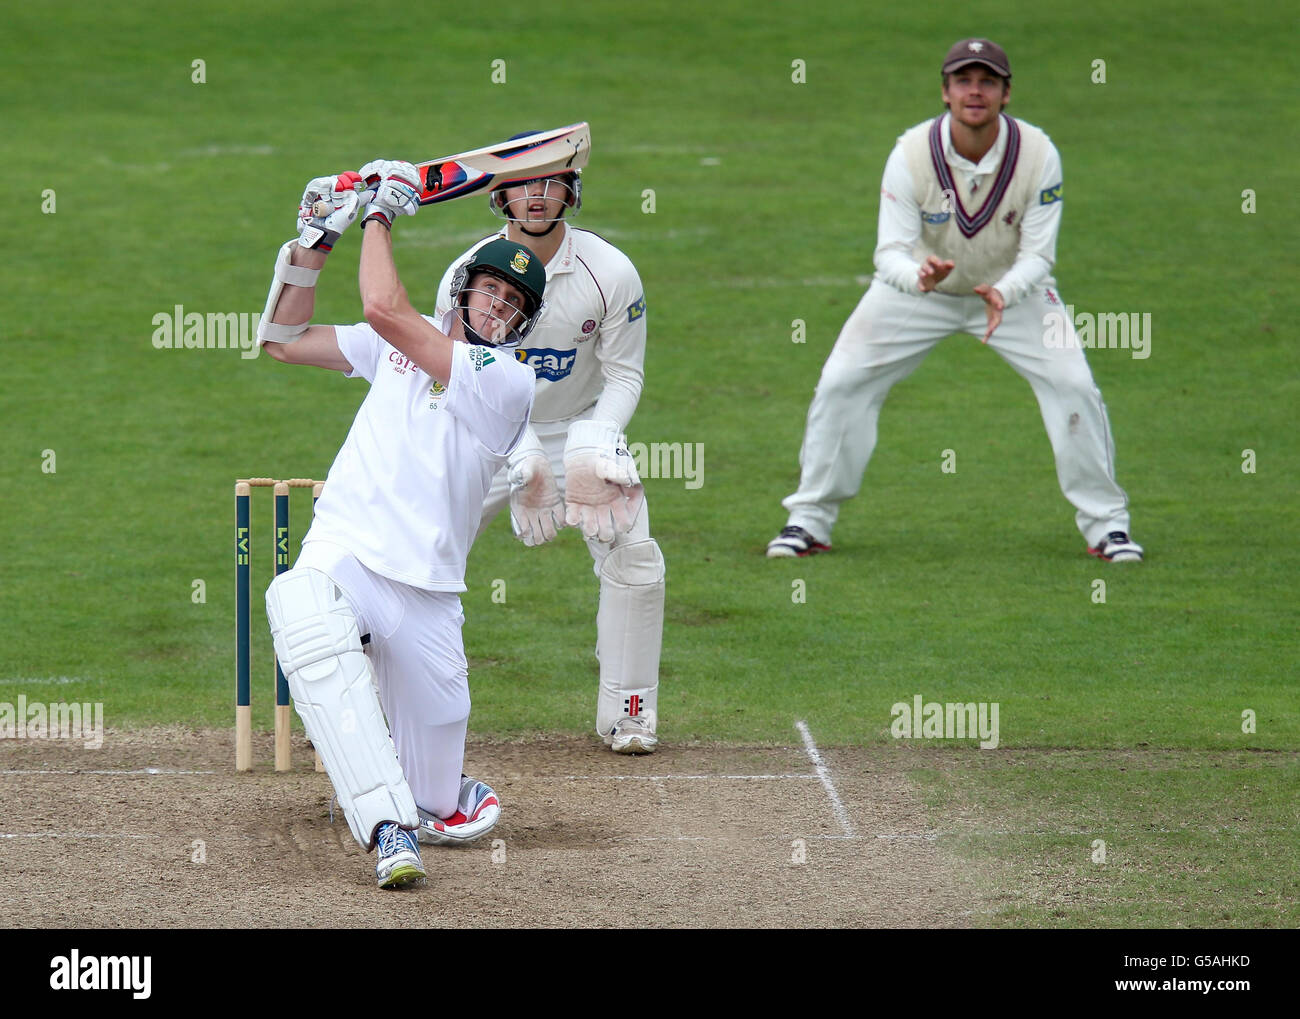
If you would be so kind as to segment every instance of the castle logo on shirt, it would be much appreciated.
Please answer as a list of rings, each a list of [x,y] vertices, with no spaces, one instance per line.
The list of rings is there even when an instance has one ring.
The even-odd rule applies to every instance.
[[[420,372],[419,367],[409,358],[396,349],[389,351],[388,360],[393,366],[393,370],[398,374],[406,374],[408,371],[413,372]]]
[[[568,377],[572,372],[577,356],[576,350],[564,351],[548,348],[537,348],[525,349],[521,348],[514,352],[517,359],[533,368],[538,379],[550,381],[558,381]]]

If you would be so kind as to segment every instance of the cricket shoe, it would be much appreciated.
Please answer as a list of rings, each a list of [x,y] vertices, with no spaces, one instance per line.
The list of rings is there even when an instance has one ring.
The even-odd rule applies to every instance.
[[[377,836],[378,858],[376,866],[376,876],[378,887],[386,889],[396,888],[425,879],[426,875],[420,855],[415,833],[402,828],[394,822],[385,822],[379,826]]]
[[[613,752],[623,754],[651,754],[657,749],[658,741],[653,725],[643,717],[625,716],[616,723],[604,740]]]
[[[447,818],[440,818],[417,807],[421,823],[419,830],[419,841],[434,845],[463,845],[474,841],[486,834],[496,825],[500,815],[500,805],[496,794],[487,784],[462,775],[457,811]]]
[[[1088,549],[1090,554],[1108,562],[1120,563],[1125,562],[1141,562],[1143,558],[1143,548],[1131,540],[1126,532],[1120,531],[1114,531],[1107,534],[1097,547]]]
[[[821,551],[830,551],[830,546],[817,541],[809,532],[800,527],[792,525],[784,528],[777,537],[767,544],[766,557],[805,557]]]

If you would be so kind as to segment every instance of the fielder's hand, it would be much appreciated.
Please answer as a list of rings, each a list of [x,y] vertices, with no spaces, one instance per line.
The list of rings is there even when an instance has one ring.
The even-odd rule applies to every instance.
[[[584,537],[610,543],[617,534],[629,531],[635,522],[644,500],[644,490],[632,458],[616,424],[598,420],[581,420],[570,426],[564,456],[566,479],[566,524],[581,527]]]
[[[1002,313],[1005,307],[1005,302],[1000,292],[990,285],[985,284],[973,288],[975,292],[985,301],[986,309],[987,330],[981,342],[987,343],[1002,320]]]
[[[934,255],[928,255],[918,271],[918,287],[924,293],[930,292],[951,273],[955,266],[954,262],[950,260],[942,260]]]
[[[362,204],[354,186],[362,180],[359,174],[350,171],[339,175],[314,178],[307,186],[300,202],[297,225],[300,247],[329,252],[339,237],[356,218]]]
[[[375,160],[363,166],[359,174],[367,183],[368,209],[362,223],[377,219],[391,229],[394,219],[400,215],[414,216],[419,209],[420,177],[418,170],[410,162],[387,160]]]
[[[516,535],[527,546],[537,546],[555,538],[559,530],[565,526],[565,511],[563,498],[559,492],[549,460],[538,446],[507,466],[510,485],[510,507],[513,527]]]

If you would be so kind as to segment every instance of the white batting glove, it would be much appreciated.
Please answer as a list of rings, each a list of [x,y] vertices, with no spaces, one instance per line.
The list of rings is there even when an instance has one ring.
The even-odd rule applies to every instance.
[[[419,171],[409,161],[373,160],[362,167],[360,174],[367,184],[368,210],[362,222],[378,219],[391,229],[394,219],[400,215],[414,216],[419,209],[419,197],[421,190]]]
[[[530,429],[527,434],[533,437],[533,442],[515,453],[507,467],[510,490],[510,505],[512,524],[515,534],[527,546],[537,546],[555,538],[559,530],[565,526],[565,511],[563,498],[559,492],[549,460]]]
[[[359,174],[350,171],[341,174],[315,178],[307,185],[300,202],[297,224],[300,247],[329,252],[339,237],[357,217],[361,203],[354,186],[362,180]]]
[[[567,525],[580,527],[586,538],[610,543],[617,534],[628,532],[635,523],[644,500],[644,489],[623,436],[615,423],[601,420],[580,420],[569,427],[564,456],[566,483],[565,500]]]

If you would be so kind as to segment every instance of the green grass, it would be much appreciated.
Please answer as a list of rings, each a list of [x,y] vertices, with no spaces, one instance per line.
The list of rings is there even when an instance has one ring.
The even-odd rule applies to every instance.
[[[108,725],[230,725],[233,677],[232,479],[245,473],[324,476],[364,392],[361,384],[220,351],[155,350],[150,342],[156,312],[260,311],[273,258],[307,178],[386,154],[421,158],[583,118],[594,127],[581,224],[606,234],[636,261],[649,296],[647,383],[630,439],[704,444],[704,487],[652,479],[648,504],[670,570],[660,706],[666,739],[790,741],[797,716],[826,744],[889,743],[890,705],[911,697],[1000,703],[1002,751],[1170,752],[1170,767],[1149,777],[1173,791],[1163,831],[1114,852],[1159,876],[1228,853],[1237,876],[1218,893],[1185,880],[1188,923],[1216,924],[1221,901],[1276,878],[1277,846],[1294,839],[1294,755],[1215,772],[1201,762],[1300,747],[1295,671],[1298,363],[1294,288],[1282,268],[1296,214],[1297,137],[1283,46],[1289,6],[1106,2],[1068,11],[1017,2],[982,20],[816,2],[771,10],[732,0],[687,13],[674,4],[555,3],[503,19],[445,3],[424,8],[409,34],[368,32],[353,6],[313,7],[310,30],[293,4],[265,0],[181,13],[149,1],[104,19],[85,3],[10,10],[0,52],[0,87],[13,96],[0,154],[21,172],[0,235],[11,261],[0,316],[7,359],[0,488],[9,533],[0,588],[0,698],[103,700]],[[1150,560],[1139,569],[1108,568],[1084,556],[1029,389],[1004,363],[969,338],[950,338],[889,398],[862,496],[844,507],[832,555],[790,563],[761,558],[795,483],[804,416],[823,360],[870,272],[880,171],[897,134],[939,109],[937,62],[961,34],[992,35],[1012,55],[1013,112],[1047,129],[1063,153],[1067,195],[1056,277],[1076,310],[1151,312],[1151,358],[1102,349],[1089,356],[1117,437],[1119,473]],[[595,579],[580,541],[524,550],[501,520],[473,551],[465,600],[476,733],[587,732],[593,708]],[[1139,823],[1137,789],[1040,766],[948,772],[954,802],[982,801],[1042,825]],[[491,222],[481,200],[429,209],[397,231],[398,265],[418,306],[430,306],[445,263]],[[1137,875],[1100,882],[1093,873],[1083,909],[1007,898],[993,916],[1011,923],[1171,923]],[[344,241],[321,282],[320,320],[355,321],[355,239]],[[1013,863],[1064,861],[1076,845],[971,833],[967,849]],[[269,728],[269,641],[256,615],[255,724]],[[255,591],[268,580],[270,502],[254,505]],[[1201,791],[1250,804],[1242,833],[1200,807]],[[1296,922],[1264,903],[1230,914],[1233,923]],[[942,450],[957,451],[957,473],[939,471]],[[806,61],[807,84],[791,83],[793,60]],[[507,84],[490,82],[495,59],[506,60]],[[1255,190],[1258,213],[1242,214],[1243,190]],[[792,320],[806,322],[806,343],[791,343]],[[206,61],[206,84],[191,82],[193,60]],[[58,211],[42,214],[43,190],[54,189]],[[1089,80],[1096,59],[1106,60],[1106,84]]]

